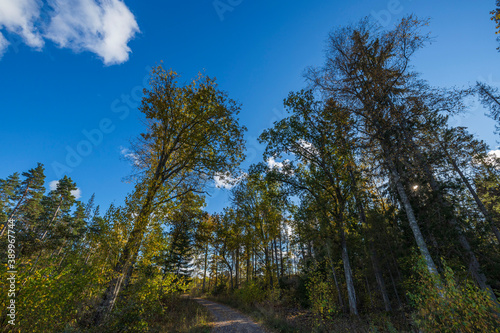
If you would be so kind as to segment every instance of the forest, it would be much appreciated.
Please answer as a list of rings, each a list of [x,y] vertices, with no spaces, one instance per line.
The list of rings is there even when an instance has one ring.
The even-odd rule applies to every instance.
[[[390,28],[382,28],[370,17],[332,31],[327,38],[324,65],[305,69],[303,89],[282,97],[286,116],[261,132],[258,141],[266,148],[259,161],[244,169],[246,127],[237,118],[245,108],[218,86],[216,79],[203,73],[192,79],[182,77],[161,63],[152,68],[139,108],[144,118],[144,132],[129,146],[134,188],[121,205],[102,207],[98,204],[99,188],[87,203],[75,199],[76,184],[68,175],[59,180],[54,190],[47,190],[44,164],[35,162],[32,169],[21,170],[0,180],[0,243],[3,268],[0,282],[1,332],[210,332],[211,313],[193,299],[202,298],[235,307],[272,332],[500,332],[500,156],[463,126],[451,126],[449,119],[467,111],[471,100],[479,100],[500,132],[500,91],[482,81],[466,87],[432,87],[412,65],[413,56],[433,40],[427,32],[428,21],[409,15]],[[230,186],[230,204],[217,214],[205,211],[207,190],[215,179]],[[500,33],[500,5],[491,15]]]

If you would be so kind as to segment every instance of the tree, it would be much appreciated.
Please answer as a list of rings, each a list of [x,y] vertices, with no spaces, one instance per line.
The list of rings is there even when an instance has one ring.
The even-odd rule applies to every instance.
[[[203,202],[199,196],[191,195],[184,198],[177,209],[167,212],[168,223],[172,229],[168,232],[169,240],[168,245],[162,256],[162,264],[164,267],[164,273],[173,273],[179,278],[189,281],[193,270],[192,264],[194,253],[194,247],[195,233],[200,223],[202,214],[201,207]]]
[[[349,171],[353,169],[351,154],[353,149],[347,143],[351,138],[349,131],[349,115],[334,102],[330,100],[325,103],[315,101],[313,91],[303,91],[299,93],[291,93],[285,101],[285,105],[291,113],[289,117],[277,122],[273,128],[264,131],[259,140],[267,144],[264,158],[279,157],[291,153],[296,161],[296,165],[287,162],[281,171],[275,167],[271,175],[292,187],[298,193],[311,196],[316,202],[317,207],[321,207],[320,225],[326,223],[323,230],[331,239],[336,232],[339,236],[341,241],[342,257],[347,285],[350,311],[353,315],[358,315],[356,296],[352,272],[347,245],[346,232],[349,228],[349,214],[348,209],[352,192],[352,178]]]
[[[19,201],[20,181],[19,173],[16,172],[5,179],[0,179],[0,220],[3,224],[0,235],[1,236],[4,234],[7,224],[8,219],[11,214],[13,209],[12,207],[13,203]]]
[[[19,220],[26,222],[35,220],[40,214],[42,210],[41,201],[45,189],[44,185],[45,177],[43,164],[39,163],[36,168],[28,170],[28,172],[23,172],[24,180],[19,184],[19,178],[17,173],[7,179],[6,181],[2,181],[2,189],[1,193],[8,196],[9,200],[13,200],[16,204],[9,212],[8,219],[13,219],[21,211],[21,217]],[[5,224],[0,233],[1,237],[5,230]],[[30,228],[26,225],[23,225],[22,228]],[[4,199],[2,198],[0,201],[1,204]]]
[[[494,21],[496,25],[495,29],[495,34],[500,34],[500,0],[497,0],[496,3],[496,9],[490,12],[491,16],[492,14],[491,20],[493,20]],[[496,49],[500,51],[500,46]],[[500,41],[500,37],[498,37],[497,40]]]
[[[495,127],[500,133],[500,96],[498,90],[498,88],[494,88],[486,84],[481,82],[477,82],[476,85],[475,90],[481,102],[486,108],[490,110],[489,116],[493,119],[499,123]]]
[[[246,248],[247,258],[252,254],[254,258],[253,266],[254,270],[253,275],[257,275],[257,266],[255,258],[259,256],[263,250],[264,257],[263,261],[264,265],[264,278],[269,288],[274,288],[277,281],[278,274],[275,274],[275,252],[274,243],[280,232],[280,222],[284,219],[284,215],[286,207],[286,197],[279,183],[275,182],[271,182],[266,179],[265,174],[259,166],[251,166],[249,175],[236,186],[232,191],[231,196],[231,200],[234,207],[234,213],[232,219],[237,221],[239,225],[226,226],[226,234],[234,235],[239,233],[234,230],[243,229]],[[228,247],[235,249],[234,244],[228,244],[224,241],[222,250]],[[250,260],[247,260],[247,277],[249,273]],[[245,217],[244,219],[236,217],[239,215]],[[227,259],[225,261],[227,265]]]
[[[243,158],[244,141],[243,136],[244,127],[240,126],[236,117],[240,107],[216,86],[215,80],[200,74],[192,83],[182,86],[177,81],[178,75],[172,71],[166,71],[159,65],[152,69],[149,89],[145,89],[145,94],[140,109],[145,115],[148,127],[134,146],[133,150],[136,157],[138,173],[135,177],[138,181],[137,191],[142,202],[131,233],[115,267],[115,276],[111,281],[95,314],[95,324],[100,324],[113,307],[132,260],[138,252],[151,215],[157,207],[194,192],[201,193],[205,184],[217,173],[223,170],[234,172],[236,167]]]
[[[75,198],[71,192],[77,189],[76,185],[71,178],[65,176],[57,182],[56,189],[49,192],[49,194],[43,197],[41,204],[44,208],[43,212],[39,217],[34,233],[36,238],[32,240],[31,247],[26,249],[27,254],[38,249],[39,253],[29,272],[33,272],[37,266],[44,250],[50,249],[54,250],[62,241],[65,238],[66,228],[71,219],[71,209],[75,202]]]
[[[437,269],[419,225],[401,174],[401,156],[407,156],[397,145],[408,141],[409,126],[417,122],[423,110],[415,106],[426,96],[428,101],[434,97],[428,90],[424,82],[417,80],[416,75],[408,70],[411,56],[429,40],[428,36],[421,34],[420,30],[426,23],[411,16],[403,19],[392,31],[383,31],[367,18],[356,25],[339,29],[330,35],[326,66],[318,71],[311,69],[308,76],[315,86],[320,88],[325,96],[334,99],[343,107],[350,111],[359,132],[366,140],[376,143],[375,147],[397,191],[401,204],[405,211],[416,242],[431,274],[437,274]]]

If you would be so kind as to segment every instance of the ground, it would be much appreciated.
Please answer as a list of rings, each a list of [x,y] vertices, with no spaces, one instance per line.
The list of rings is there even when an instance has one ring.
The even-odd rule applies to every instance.
[[[196,301],[207,308],[214,318],[212,333],[265,333],[266,331],[257,324],[250,318],[227,306],[200,298],[192,298]]]

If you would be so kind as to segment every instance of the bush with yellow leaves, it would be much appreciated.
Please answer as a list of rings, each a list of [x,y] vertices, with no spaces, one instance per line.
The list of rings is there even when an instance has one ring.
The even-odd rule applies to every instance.
[[[459,281],[450,267],[444,265],[444,270],[441,279],[431,275],[421,260],[417,266],[416,292],[410,293],[409,297],[413,301],[416,311],[413,316],[415,323],[422,331],[429,332],[500,332],[500,310],[486,291],[481,290],[474,284],[467,280]]]

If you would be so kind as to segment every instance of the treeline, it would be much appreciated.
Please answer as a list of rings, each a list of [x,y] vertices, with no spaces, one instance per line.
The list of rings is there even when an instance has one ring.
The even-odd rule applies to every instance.
[[[332,331],[342,318],[365,323],[358,330],[419,330],[441,332],[499,331],[498,297],[500,290],[500,160],[488,152],[488,146],[461,127],[450,126],[448,118],[467,109],[467,98],[478,98],[491,110],[492,119],[499,121],[500,97],[498,91],[482,83],[462,89],[435,89],[411,70],[411,57],[430,40],[422,30],[427,23],[408,16],[391,30],[383,30],[366,18],[357,24],[339,29],[329,35],[325,66],[306,70],[307,89],[290,93],[283,103],[289,115],[261,133],[259,140],[265,147],[263,162],[252,165],[241,177],[237,166],[244,160],[244,128],[236,119],[241,107],[218,88],[214,79],[201,75],[188,84],[179,84],[177,73],[154,67],[140,109],[146,119],[146,130],[132,146],[135,189],[120,207],[112,206],[102,214],[93,197],[85,205],[74,198],[75,184],[68,176],[58,181],[56,189],[46,192],[43,165],[0,181],[0,220],[15,220],[17,268],[17,327],[8,326],[8,316],[2,316],[3,330],[39,332],[161,332],[177,325],[178,295],[188,290],[214,296],[225,295],[247,305],[265,301],[282,310],[302,308],[319,318],[314,324],[317,330]],[[204,194],[216,176],[232,185],[230,205],[217,215],[204,212]],[[0,283],[2,295],[6,295],[10,285],[3,277]],[[8,245],[4,223],[0,244],[5,250]],[[2,296],[0,305],[4,312],[9,299]],[[203,324],[203,316],[197,317],[193,325]]]
[[[411,69],[410,60],[415,52],[427,44],[429,37],[421,32],[426,23],[409,16],[391,31],[382,31],[368,20],[338,30],[329,35],[326,64],[320,68],[310,68],[306,74],[310,89],[292,93],[283,101],[288,116],[263,132],[258,140],[266,146],[264,162],[251,166],[246,177],[231,192],[232,204],[224,212],[208,217],[201,247],[201,290],[217,294],[225,290],[234,290],[240,301],[261,300],[277,291],[279,299],[290,305],[297,301],[333,322],[336,314],[360,315],[379,312],[393,313],[409,311],[415,314],[413,324],[428,331],[498,331],[498,295],[500,290],[499,213],[500,165],[497,156],[488,153],[487,146],[467,132],[465,128],[449,126],[448,117],[465,111],[467,99],[476,95],[490,109],[492,118],[498,120],[499,100],[497,91],[481,83],[463,90],[432,88]],[[251,284],[258,281],[257,289]]]

